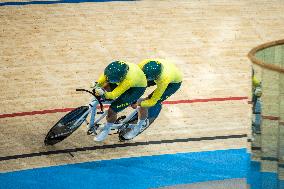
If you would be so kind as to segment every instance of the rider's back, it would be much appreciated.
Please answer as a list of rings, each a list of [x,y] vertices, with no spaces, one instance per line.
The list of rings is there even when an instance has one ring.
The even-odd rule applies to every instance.
[[[141,70],[145,64],[151,61],[157,61],[161,63],[163,67],[160,77],[154,82],[158,83],[167,83],[165,84],[174,83],[178,83],[182,81],[183,76],[181,72],[176,66],[175,64],[167,60],[163,59],[146,59],[144,60],[137,65],[139,66]]]
[[[136,64],[124,62],[126,64],[129,66],[129,69],[125,77],[120,83],[115,83],[118,85],[117,86],[113,91],[105,93],[105,97],[108,99],[114,99],[118,97],[129,89],[134,87],[146,87],[147,85],[147,81],[145,76],[143,72]],[[103,73],[98,80],[98,84],[101,86],[103,86],[107,83],[107,79],[105,75]]]
[[[131,87],[146,87],[147,85],[147,81],[145,76],[142,70],[135,64],[131,63],[127,63],[129,67],[129,70],[125,78],[121,83],[121,84],[126,83]]]

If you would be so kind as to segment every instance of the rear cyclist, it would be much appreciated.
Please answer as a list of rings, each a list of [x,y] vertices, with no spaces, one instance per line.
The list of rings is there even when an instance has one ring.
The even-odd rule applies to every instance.
[[[113,100],[108,111],[107,118],[107,122],[102,130],[94,139],[96,141],[101,141],[105,139],[108,135],[110,131],[112,126],[117,119],[117,113],[123,110],[130,105],[138,100],[143,94],[147,86],[147,81],[145,76],[142,70],[136,64],[123,62],[124,61],[114,61],[107,66],[104,71],[104,74],[101,75],[94,87],[96,95],[101,96],[106,99]],[[146,116],[139,114],[138,124],[142,124],[145,122]],[[110,92],[106,92],[105,89],[110,90]]]
[[[172,63],[166,60],[162,59],[146,59],[139,63],[138,65],[143,72],[146,76],[148,83],[148,87],[151,86],[156,85],[157,87],[147,98],[143,99],[139,99],[134,108],[137,106],[141,106],[138,111],[139,111],[140,115],[148,115],[148,108],[160,104],[169,97],[173,94],[180,88],[182,81],[183,76],[180,70]],[[131,130],[124,135],[124,139],[131,139],[135,137],[141,130],[143,125],[137,123]]]

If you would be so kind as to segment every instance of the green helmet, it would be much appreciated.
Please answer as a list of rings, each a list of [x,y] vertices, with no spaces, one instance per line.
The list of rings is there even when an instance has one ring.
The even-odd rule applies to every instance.
[[[144,73],[145,74],[148,81],[152,81],[157,79],[161,74],[162,70],[162,66],[160,62],[156,61],[150,61],[144,65],[142,69]]]
[[[121,61],[114,61],[107,66],[104,71],[104,75],[106,76],[108,82],[111,83],[118,83],[122,81],[125,77],[128,71],[129,67],[127,64]]]

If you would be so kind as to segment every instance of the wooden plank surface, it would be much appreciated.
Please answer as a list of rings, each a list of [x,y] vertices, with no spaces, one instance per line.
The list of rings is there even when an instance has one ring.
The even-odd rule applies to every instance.
[[[284,38],[284,1],[201,1],[149,1],[37,5],[15,6],[0,6],[0,67],[1,71],[0,114],[4,114],[61,108],[72,108],[84,104],[89,100],[89,96],[76,93],[73,89],[81,87],[89,88],[89,83],[98,77],[108,63],[116,59],[122,59],[130,62],[137,63],[145,58],[157,57],[172,60],[185,73],[182,89],[169,100],[173,100],[232,97],[250,97],[251,84],[250,63],[246,55],[254,47],[265,42]],[[144,134],[133,141],[157,140],[235,134],[250,134],[250,107],[245,100],[236,101],[197,103],[182,105],[166,105],[158,121]],[[0,171],[7,171],[60,164],[143,155],[197,151],[247,147],[246,139],[232,139],[197,142],[193,144],[189,142],[183,145],[177,144],[138,147],[127,147],[122,149],[75,153],[75,158],[65,154],[5,161],[1,161]],[[51,150],[41,145],[47,130],[65,113],[6,118],[0,119],[0,155],[3,156]],[[85,136],[83,128],[54,149],[62,149],[100,144],[94,143],[90,137]],[[114,144],[118,142],[115,137],[109,137],[103,144]]]

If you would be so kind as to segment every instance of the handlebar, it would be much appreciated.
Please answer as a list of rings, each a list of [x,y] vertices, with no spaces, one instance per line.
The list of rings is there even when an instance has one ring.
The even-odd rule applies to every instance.
[[[81,91],[86,92],[94,96],[97,100],[99,102],[101,111],[103,112],[103,106],[100,96],[96,96],[94,92],[84,89],[76,89],[76,91]]]

